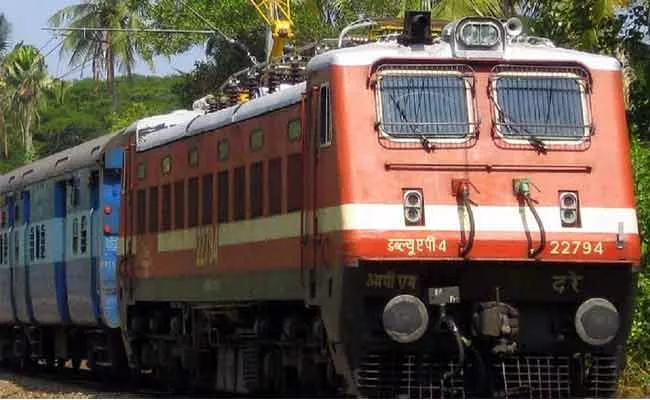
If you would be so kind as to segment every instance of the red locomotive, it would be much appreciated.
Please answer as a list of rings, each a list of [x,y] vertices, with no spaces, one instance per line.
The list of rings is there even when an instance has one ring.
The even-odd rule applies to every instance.
[[[122,275],[120,280],[122,331],[131,367],[187,383],[191,381],[234,392],[334,389],[358,396],[459,397],[466,396],[535,397],[605,396],[614,394],[624,344],[631,324],[632,295],[640,254],[620,65],[614,58],[553,47],[549,40],[523,35],[516,20],[468,18],[445,25],[438,36],[432,38],[428,13],[407,13],[404,33],[396,39],[325,51],[308,62],[303,83],[210,113],[178,113],[178,122],[143,120],[127,129],[121,228]]]

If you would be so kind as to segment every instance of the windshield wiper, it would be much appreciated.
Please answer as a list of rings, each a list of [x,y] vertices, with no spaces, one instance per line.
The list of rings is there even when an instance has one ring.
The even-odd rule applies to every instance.
[[[427,151],[431,151],[434,147],[433,143],[431,143],[429,139],[424,136],[423,134],[415,132],[414,128],[410,125],[407,125],[411,130],[413,134],[418,135],[422,144],[423,148]],[[400,114],[402,118],[407,124],[411,123],[407,117],[405,113],[400,106],[399,102],[397,101],[392,93],[389,93],[390,98],[393,103],[396,107]]]
[[[538,137],[527,129],[523,127],[519,127],[512,124],[516,124],[521,123],[514,119],[511,115],[507,113],[500,107],[496,101],[494,103],[500,115],[502,116],[506,126],[511,130],[515,131],[518,134],[526,138],[531,146],[532,146],[539,152],[545,154],[547,153],[546,144]]]
[[[545,154],[547,153],[547,151],[545,143],[535,135],[532,135],[528,137],[528,139],[529,143],[539,152]]]

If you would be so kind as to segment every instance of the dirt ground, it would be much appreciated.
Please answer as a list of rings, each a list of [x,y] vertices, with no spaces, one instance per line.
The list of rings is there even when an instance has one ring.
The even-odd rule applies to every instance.
[[[40,377],[33,377],[18,375],[8,371],[0,370],[0,398],[69,398],[78,399],[139,397],[137,396],[131,396],[127,393],[108,392],[84,383],[58,382],[52,379],[47,379]]]

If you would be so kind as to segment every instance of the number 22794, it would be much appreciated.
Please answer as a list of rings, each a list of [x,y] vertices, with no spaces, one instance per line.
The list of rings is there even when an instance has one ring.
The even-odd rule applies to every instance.
[[[604,250],[603,243],[599,241],[597,242],[573,240],[574,241],[556,241],[554,240],[550,242],[550,254],[555,255],[569,255],[582,254],[586,255],[593,254],[604,255]]]

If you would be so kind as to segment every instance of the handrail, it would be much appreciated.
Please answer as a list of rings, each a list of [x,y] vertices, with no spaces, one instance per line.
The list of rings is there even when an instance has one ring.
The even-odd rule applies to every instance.
[[[531,211],[538,225],[540,232],[540,245],[535,249],[529,248],[529,256],[533,258],[540,254],[544,250],[546,241],[546,233],[542,222],[537,212],[529,195],[521,195],[527,205]]]
[[[469,199],[469,195],[464,195],[462,198],[463,203],[468,214],[470,228],[469,235],[468,239],[463,244],[460,250],[460,256],[465,258],[472,248],[473,248],[475,235],[475,221],[473,213]]]

